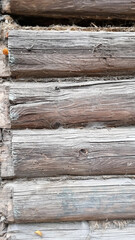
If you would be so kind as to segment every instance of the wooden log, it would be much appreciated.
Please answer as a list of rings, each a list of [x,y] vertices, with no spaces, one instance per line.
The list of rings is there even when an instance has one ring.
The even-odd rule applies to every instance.
[[[123,174],[135,174],[135,156],[134,152],[135,146],[135,128],[126,127],[128,128],[99,129],[89,130],[91,129],[77,129],[41,130],[33,130],[12,131],[12,136],[11,145],[9,148],[9,152],[12,156],[8,155],[2,163],[2,178],[15,177],[19,178],[24,177],[30,178],[35,177],[53,176],[70,175],[100,175],[104,174],[108,175]]]
[[[9,58],[10,68],[12,76],[17,78],[22,77],[35,77],[39,78],[46,77],[58,77],[81,76],[115,75],[128,74],[135,74],[135,33],[131,32],[90,32],[82,31],[84,32],[76,31],[48,31],[18,30],[14,30],[9,32]]]
[[[60,126],[68,126],[73,127],[90,125],[94,124],[108,126],[132,125],[135,124],[135,79],[129,80],[121,80],[97,81],[93,82],[93,81],[77,83],[72,82],[62,83],[14,83],[11,84],[9,98],[11,106],[10,107],[10,111],[11,125],[13,129],[38,128],[46,128],[50,129],[59,127]]]
[[[3,85],[4,84],[0,83],[0,128],[8,128],[10,127],[9,112],[9,96],[8,87]]]
[[[53,240],[54,238],[57,240],[82,240],[86,239],[90,231],[89,228],[89,224],[86,222],[76,222],[72,223],[56,223],[32,224],[13,224],[9,225],[8,229],[7,238],[9,238],[12,240],[16,239],[17,240],[28,240],[35,239],[35,240],[39,238],[35,233],[36,230],[40,230],[42,232],[43,236],[46,240]]]
[[[55,181],[41,179],[39,180],[35,179],[31,181],[19,180],[21,181],[13,181],[5,185],[3,189],[5,193],[5,199],[3,199],[5,206],[5,212],[7,212],[6,220],[10,223],[16,222],[14,223],[41,222],[48,222],[71,221],[97,220],[116,219],[135,219],[134,209],[135,207],[135,179],[122,178],[110,179],[103,180],[99,179],[73,180],[62,180],[62,179]]]
[[[106,19],[130,19],[135,20],[135,5],[134,1],[128,0],[111,0],[113,1],[105,0],[101,0],[103,1],[97,0],[96,2],[91,0],[88,1],[86,0],[75,1],[71,0],[54,0],[56,1],[50,0],[51,1],[45,0],[40,0],[40,5],[37,0],[21,0],[23,1],[17,0],[3,0],[3,12],[15,15],[27,16],[46,17],[53,17],[66,18],[70,17],[83,18]]]
[[[43,236],[46,240],[54,240],[54,236],[56,240],[90,240],[96,240],[94,239],[102,240],[106,240],[110,239],[117,240],[117,239],[122,240],[134,240],[135,226],[135,222],[133,221],[116,221],[110,222],[111,221],[95,222],[94,221],[90,222],[82,221],[84,222],[57,223],[53,223],[27,224],[13,224],[9,225],[7,233],[7,239],[14,240],[14,239],[19,240],[24,240],[38,239],[38,235],[36,238],[35,232],[36,230],[40,230],[42,232]]]

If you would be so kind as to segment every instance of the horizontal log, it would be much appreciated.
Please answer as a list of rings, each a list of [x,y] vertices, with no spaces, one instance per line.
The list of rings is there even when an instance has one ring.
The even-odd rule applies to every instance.
[[[2,85],[2,83],[0,83],[0,128],[8,128],[10,127],[9,112],[9,96],[8,87]]]
[[[20,180],[5,184],[3,190],[5,194],[5,198],[2,199],[5,205],[5,211],[7,214],[6,218],[9,223],[14,223],[41,222],[48,222],[71,221],[96,220],[117,219],[135,219],[134,209],[135,207],[135,180],[133,179],[124,178],[120,179],[109,179],[103,180],[99,179],[75,180],[59,180],[55,181],[45,180],[40,179],[40,180],[35,179],[31,181]]]
[[[78,83],[71,82],[63,83],[27,83],[12,83],[10,87],[10,92],[9,96],[10,104],[10,111],[11,125],[13,129],[38,128],[46,128],[50,129],[59,127],[60,126],[71,126],[69,127],[78,126],[83,126],[95,124],[110,126],[131,125],[135,124],[135,79],[130,80],[123,80],[115,81],[117,80],[101,81],[90,81]]]
[[[54,0],[56,1],[50,0],[51,1],[45,0],[40,0],[40,5],[37,0],[21,0],[23,1],[17,0],[3,0],[3,12],[8,13],[15,15],[27,16],[31,16],[54,17],[65,18],[70,17],[84,18],[105,19],[130,19],[135,20],[135,5],[134,1],[128,0],[114,0],[110,1],[108,0],[104,0],[100,1],[100,0],[95,1],[89,0],[90,1],[85,0],[81,1],[65,0]]]
[[[14,240],[14,239],[19,240],[29,240],[38,238],[38,235],[36,238],[35,232],[36,230],[40,230],[42,232],[43,236],[46,240],[54,240],[54,235],[56,240],[89,240],[96,240],[94,239],[103,240],[111,239],[115,240],[119,239],[120,240],[134,240],[135,226],[135,222],[133,221],[119,221],[109,222],[111,221],[95,222],[94,221],[87,223],[89,222],[83,221],[85,222],[57,223],[25,224],[13,224],[9,225],[7,233],[7,239]]]
[[[90,231],[89,228],[89,224],[86,222],[75,222],[73,223],[56,223],[32,224],[13,224],[9,225],[8,229],[7,238],[9,238],[12,240],[16,239],[17,240],[27,240],[36,239],[40,238],[38,236],[36,237],[35,231],[38,230],[39,230],[42,232],[43,236],[46,240],[54,240],[54,238],[57,240],[85,240],[88,235]]]
[[[108,75],[135,74],[135,32],[90,32],[82,31],[84,32],[76,31],[44,31],[22,30],[12,30],[9,34],[9,39],[8,43],[9,47],[9,58],[10,68],[12,76],[17,78],[22,77],[38,77],[36,78],[51,77],[88,76]]]
[[[35,177],[70,175],[100,175],[104,174],[108,175],[123,174],[135,174],[135,155],[134,151],[135,147],[135,127],[129,127],[125,128],[101,129],[79,129],[39,130],[15,130],[11,132],[11,145],[9,145],[9,152],[2,163],[2,178],[15,177],[19,178],[24,177],[30,178]]]

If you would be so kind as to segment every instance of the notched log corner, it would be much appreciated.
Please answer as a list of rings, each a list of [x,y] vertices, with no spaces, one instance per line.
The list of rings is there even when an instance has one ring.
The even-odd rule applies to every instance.
[[[13,222],[14,221],[13,214],[13,194],[12,196],[13,191],[13,187],[11,186],[12,187],[4,185],[0,187],[0,214],[5,223]]]
[[[3,143],[1,147],[1,178],[4,179],[9,179],[14,177],[14,170],[12,156],[12,136],[11,132],[7,130],[8,131],[4,130],[3,133]]]
[[[11,13],[11,9],[10,8],[11,4],[9,3],[12,1],[8,0],[1,0],[2,9],[2,13],[9,14]]]
[[[9,88],[8,86],[4,86],[1,82],[0,84],[0,128],[10,128],[11,124],[10,126],[9,111]]]
[[[0,41],[0,77],[3,78],[9,78],[10,76],[10,68],[8,62],[8,56],[6,56],[3,54],[3,50],[6,46]]]
[[[0,240],[9,240],[7,237],[7,224],[5,222],[6,218],[4,216],[0,215]]]

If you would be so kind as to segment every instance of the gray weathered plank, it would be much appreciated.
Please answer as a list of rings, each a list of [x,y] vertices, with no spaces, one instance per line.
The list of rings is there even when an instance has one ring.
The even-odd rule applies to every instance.
[[[135,79],[127,80],[91,81],[76,83],[75,84],[72,78],[72,82],[60,83],[57,82],[53,83],[11,83],[9,98],[11,104],[10,109],[11,126],[15,129],[36,128],[47,128],[51,129],[60,126],[80,126],[91,125],[94,123],[109,126],[131,125],[135,124]]]
[[[36,236],[34,232],[38,230],[42,232],[43,236],[46,240],[80,240],[111,240],[109,239],[118,240],[116,239],[123,240],[134,240],[135,228],[135,222],[133,221],[116,221],[110,222],[111,221],[95,222],[94,221],[90,222],[82,221],[84,222],[57,223],[53,223],[27,224],[13,224],[9,225],[7,233],[7,239],[14,240],[14,239],[19,240],[24,240],[39,239],[39,236]]]
[[[99,0],[95,1],[89,0],[90,1],[84,0],[76,0],[78,1],[70,0],[54,0],[56,1],[50,0],[40,0],[40,5],[38,1],[39,0],[3,0],[3,10],[5,13],[9,13],[14,15],[29,16],[55,17],[63,17],[61,18],[70,17],[76,17],[102,19],[113,19],[111,18],[120,19],[130,19],[135,20],[135,5],[134,1],[128,0],[110,0],[112,1],[106,0]]]
[[[48,222],[71,221],[91,220],[122,219],[135,219],[135,179],[125,178],[111,178],[105,180],[99,179],[73,180],[63,179],[55,180],[36,179],[29,181],[22,180],[18,181],[13,181],[9,183],[5,184],[3,189],[5,198],[3,198],[3,204],[6,204],[4,209],[7,214],[6,218],[9,223],[14,223],[41,222]]]
[[[125,128],[99,129],[78,129],[38,130],[15,130],[11,132],[11,140],[5,141],[5,149],[2,165],[2,178],[15,177],[19,178],[24,177],[30,178],[35,177],[53,176],[70,175],[100,175],[104,174],[108,175],[123,174],[135,174],[135,127],[129,127]],[[6,149],[6,145],[7,147],[9,150]],[[8,142],[11,141],[11,144]]]
[[[135,33],[127,32],[90,32],[82,31],[84,32],[76,31],[48,31],[18,30],[14,30],[9,32],[9,62],[12,76],[17,78],[22,77],[56,77],[83,76],[112,75],[131,74],[135,73]]]

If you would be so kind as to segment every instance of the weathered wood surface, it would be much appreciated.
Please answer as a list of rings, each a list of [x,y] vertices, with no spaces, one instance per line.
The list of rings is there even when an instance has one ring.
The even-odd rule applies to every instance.
[[[99,32],[61,31],[43,31],[21,30],[12,30],[9,34],[9,52],[10,50],[9,58],[10,68],[12,76],[17,78],[22,77],[56,77],[83,76],[112,75],[131,74],[135,73],[135,32]]]
[[[5,205],[4,209],[7,214],[6,218],[9,223],[13,222],[18,223],[35,222],[48,222],[92,220],[121,219],[135,219],[135,180],[128,178],[121,178],[123,179],[113,178],[115,179],[100,180],[102,179],[70,180],[62,180],[60,179],[56,181],[52,180],[39,180],[35,179],[31,181],[19,180],[21,181],[14,181],[6,184],[3,189],[4,192],[3,203]]]
[[[82,240],[86,239],[90,231],[89,228],[89,224],[86,222],[81,222],[79,223],[75,222],[73,223],[56,223],[50,224],[52,223],[40,224],[13,224],[9,225],[8,229],[7,238],[9,237],[12,240],[16,239],[17,240],[23,240],[40,239],[38,238],[40,237],[35,235],[35,231],[38,230],[42,231],[43,237],[44,238],[47,240],[55,240],[53,239],[60,240]]]
[[[120,19],[130,19],[135,20],[135,2],[130,0],[111,0],[113,1],[105,0],[99,0],[95,1],[89,0],[90,1],[84,0],[77,1],[71,0],[54,0],[56,1],[50,0],[51,1],[45,0],[40,0],[40,5],[38,1],[39,0],[3,0],[3,10],[5,13],[9,13],[14,15],[29,16],[55,17],[63,17],[61,18],[70,17],[84,18],[105,19],[113,19],[111,18]]]
[[[0,240],[7,240],[6,236],[7,228],[6,230],[6,225],[4,223],[4,219],[1,215],[0,217]]]
[[[8,128],[10,127],[9,112],[9,95],[8,88],[7,86],[3,86],[2,82],[1,84],[0,82],[0,128]]]
[[[4,56],[3,54],[3,50],[5,47],[5,45],[1,43],[1,40],[0,42],[0,78],[6,78],[10,77],[10,70],[9,69],[7,56]]]
[[[57,223],[25,224],[13,224],[9,225],[7,233],[7,239],[14,240],[24,240],[39,239],[39,237],[35,235],[35,231],[38,230],[42,231],[43,237],[47,240],[60,240],[107,240],[111,239],[116,240],[134,240],[135,232],[135,222],[129,221],[116,221],[112,222],[108,221],[98,222],[93,222],[95,221],[90,222],[82,221],[84,222],[64,223]]]
[[[2,163],[2,178],[13,177],[25,177],[29,178],[34,177],[55,176],[66,175],[100,175],[104,174],[108,175],[123,174],[135,174],[135,127],[128,127],[126,128],[100,129],[79,129],[39,130],[15,130],[11,132],[12,137],[11,141],[11,145],[9,145],[9,154]]]
[[[130,80],[94,81],[76,83],[72,82],[62,83],[14,83],[11,84],[9,98],[11,104],[10,109],[11,126],[15,129],[34,128],[50,128],[48,129],[56,128],[60,126],[83,126],[95,124],[102,124],[106,126],[110,126],[131,125],[135,124],[135,79]]]

